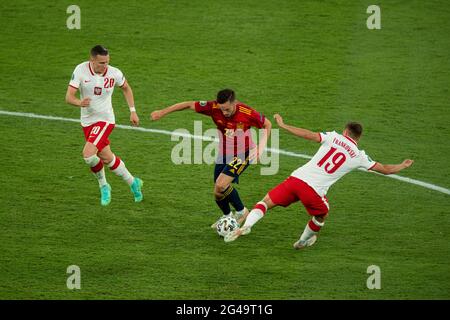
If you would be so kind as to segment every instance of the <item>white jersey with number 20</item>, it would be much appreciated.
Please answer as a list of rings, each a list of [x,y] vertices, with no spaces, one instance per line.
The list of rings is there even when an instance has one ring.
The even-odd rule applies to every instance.
[[[325,196],[330,186],[346,174],[355,169],[362,168],[369,170],[377,163],[369,158],[363,150],[359,150],[356,142],[349,137],[334,132],[320,133],[321,143],[322,145],[312,159],[308,163],[292,172],[291,176],[301,179],[314,189],[321,197]]]
[[[111,100],[114,89],[117,86],[122,87],[125,82],[125,78],[120,70],[112,66],[108,66],[103,74],[94,73],[91,64],[87,61],[78,65],[75,69],[69,84],[72,87],[80,90],[81,99],[87,98],[91,98],[89,107],[81,107],[81,123],[83,127],[89,126],[97,122],[102,121],[113,124],[116,123]]]

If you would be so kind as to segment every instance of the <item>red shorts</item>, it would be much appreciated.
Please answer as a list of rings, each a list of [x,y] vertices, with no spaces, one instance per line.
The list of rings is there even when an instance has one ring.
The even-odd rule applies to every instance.
[[[274,204],[286,207],[292,203],[300,200],[310,215],[315,216],[324,215],[328,213],[329,209],[327,198],[319,196],[313,188],[303,181],[295,177],[290,176],[283,182],[270,191],[268,194]]]
[[[97,122],[87,127],[83,127],[86,142],[89,142],[93,144],[97,147],[98,151],[100,151],[111,143],[108,138],[113,129],[114,129],[115,125],[110,123],[104,122]]]

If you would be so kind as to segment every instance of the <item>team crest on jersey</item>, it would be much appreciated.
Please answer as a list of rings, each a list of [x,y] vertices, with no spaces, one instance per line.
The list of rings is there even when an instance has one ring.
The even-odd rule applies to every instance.
[[[199,104],[200,106],[205,107],[207,105],[207,101],[200,101]]]
[[[94,90],[94,94],[97,95],[101,95],[102,93],[102,88],[100,87],[95,87]]]
[[[243,130],[244,128],[244,123],[241,122],[236,125],[236,129],[239,129]]]

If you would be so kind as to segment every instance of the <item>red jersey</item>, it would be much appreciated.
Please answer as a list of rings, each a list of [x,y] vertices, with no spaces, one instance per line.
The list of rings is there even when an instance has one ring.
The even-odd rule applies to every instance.
[[[250,107],[240,102],[237,103],[235,113],[230,117],[225,117],[216,101],[200,101],[195,103],[195,111],[197,112],[211,117],[220,133],[219,136],[219,155],[235,155],[242,154],[256,146],[254,142],[252,141],[250,128],[255,127],[261,129],[265,121],[264,115],[256,111]]]

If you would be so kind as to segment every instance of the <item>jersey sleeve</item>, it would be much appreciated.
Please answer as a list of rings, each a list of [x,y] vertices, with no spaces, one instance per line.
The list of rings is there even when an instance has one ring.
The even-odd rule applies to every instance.
[[[125,83],[126,79],[121,70],[117,69],[116,69],[114,74],[115,86],[122,87]]]
[[[196,101],[195,104],[195,110],[198,114],[199,113],[210,116],[212,114],[212,110],[214,102],[215,101]]]
[[[361,157],[360,167],[366,169],[366,170],[370,170],[375,166],[377,162],[372,160],[364,151],[361,151],[360,159]]]
[[[327,143],[331,140],[334,133],[335,132],[319,132],[320,139],[320,143],[323,144]]]
[[[254,110],[252,110],[250,117],[250,119],[251,125],[260,129],[263,127],[265,120],[265,116],[261,113]]]
[[[69,87],[70,86],[74,88],[77,89],[80,87],[81,81],[81,73],[80,66],[77,66],[73,72],[72,75],[71,79],[69,83]]]

